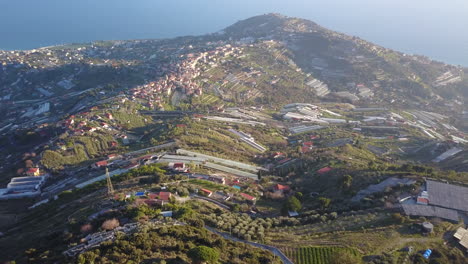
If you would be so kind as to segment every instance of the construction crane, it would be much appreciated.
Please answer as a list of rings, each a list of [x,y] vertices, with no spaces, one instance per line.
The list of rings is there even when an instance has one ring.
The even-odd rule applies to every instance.
[[[113,186],[111,181],[109,172],[107,166],[106,168],[106,173],[107,189],[108,195],[111,196],[114,192]]]

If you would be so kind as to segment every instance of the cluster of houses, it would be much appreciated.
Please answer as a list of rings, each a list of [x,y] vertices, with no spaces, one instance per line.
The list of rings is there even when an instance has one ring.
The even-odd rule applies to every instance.
[[[182,60],[165,65],[161,69],[165,74],[162,78],[134,88],[129,91],[130,100],[141,99],[148,100],[148,106],[151,108],[163,109],[163,103],[166,97],[171,95],[176,90],[177,90],[188,96],[199,96],[203,93],[202,89],[194,79],[200,75],[203,71],[196,65],[200,62],[211,65],[216,64],[217,58],[220,56],[227,56],[232,54],[236,54],[242,52],[239,48],[228,45],[222,46],[209,51],[196,53],[189,53],[181,56]]]
[[[117,124],[110,124],[107,122],[112,122],[114,119],[112,113],[108,112],[104,114],[104,118],[98,115],[91,112],[81,112],[74,115],[69,116],[68,118],[59,123],[58,122],[58,126],[66,130],[69,134],[74,135],[83,135],[94,132],[98,130],[111,130],[115,126],[118,130],[123,128]],[[93,106],[92,110],[96,110],[98,108]]]
[[[191,178],[200,179],[213,182],[214,183],[224,185],[228,185],[239,191],[243,188],[238,185],[248,184],[252,181],[247,178],[238,179],[238,178],[226,180],[226,178],[221,176],[200,174],[192,174],[188,176]],[[236,198],[241,201],[246,200],[253,203],[255,202],[257,198],[251,195],[241,192],[237,196],[232,193],[215,192],[206,188],[202,188],[197,191],[201,195],[212,198],[222,201],[226,201],[232,198]]]

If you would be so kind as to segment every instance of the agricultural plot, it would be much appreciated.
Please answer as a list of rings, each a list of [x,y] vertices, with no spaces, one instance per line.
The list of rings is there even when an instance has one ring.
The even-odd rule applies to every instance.
[[[220,99],[216,97],[216,96],[208,94],[209,95],[202,96],[204,97],[200,100],[201,102],[201,104],[209,105],[218,101]]]
[[[218,101],[219,103],[219,98],[216,96],[212,94],[204,94],[204,95],[192,99],[192,104],[198,106],[209,106],[217,103]]]
[[[286,255],[290,259],[297,264],[326,264],[330,262],[330,260],[334,253],[341,251],[347,251],[354,255],[360,254],[356,250],[352,248],[336,247],[303,247],[301,248],[283,248],[282,250]]]

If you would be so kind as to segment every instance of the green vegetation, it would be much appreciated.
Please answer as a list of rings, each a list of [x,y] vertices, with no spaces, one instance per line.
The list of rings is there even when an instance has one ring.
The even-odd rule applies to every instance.
[[[282,104],[286,102],[310,102],[315,100],[315,94],[304,84],[308,78],[305,73],[296,70],[297,68],[290,58],[293,55],[285,48],[276,42],[263,42],[251,47],[244,47],[244,55],[238,58],[230,58],[225,63],[221,63],[205,72],[201,77],[208,77],[209,81],[206,85],[205,90],[211,91],[213,84],[218,85],[223,93],[223,98],[227,101],[232,102],[236,105],[260,103],[275,105]],[[236,81],[230,81],[225,83],[224,80],[231,79],[227,76],[235,76]]]
[[[292,196],[288,198],[283,206],[283,214],[287,214],[288,211],[294,211],[296,212],[301,210],[302,209],[302,205],[298,198],[294,197],[296,196]]]
[[[201,96],[197,97],[193,97],[191,101],[191,105],[190,106],[197,109],[207,109],[212,106],[217,104],[218,103],[220,99],[214,95],[212,94],[204,94]]]
[[[222,191],[231,193],[234,192],[234,193],[239,191],[238,190],[232,187],[226,185],[222,185],[214,183],[210,181],[197,179],[191,179],[188,181],[191,185],[192,184],[202,187],[200,188],[205,188],[210,190],[213,191]]]
[[[224,239],[219,236],[212,234],[206,230],[189,226],[159,226],[153,227],[149,226],[134,234],[122,237],[113,242],[105,242],[97,249],[92,250],[79,255],[75,263],[80,264],[84,264],[93,263],[97,264],[104,263],[139,263],[149,261],[154,261],[151,263],[177,263],[194,261],[194,263],[200,263],[204,262],[213,263],[219,262],[224,263],[279,263],[271,253],[240,243],[235,243]]]
[[[111,135],[97,133],[93,133],[88,136],[78,136],[68,137],[66,140],[66,149],[46,150],[44,151],[41,162],[46,168],[53,169],[62,169],[66,166],[76,165],[84,163],[90,164],[91,160],[106,153],[110,148],[110,142],[113,140]]]
[[[337,251],[339,252],[334,252],[333,256],[330,257],[330,264],[357,264],[362,263],[361,259],[356,254],[356,252],[351,252],[353,253],[346,251]]]
[[[295,218],[286,217],[266,218],[256,218],[254,219],[245,213],[241,214],[235,213],[223,213],[221,214],[211,213],[203,216],[204,221],[208,225],[230,233],[235,236],[249,241],[252,240],[263,242],[266,234],[271,228],[275,227],[299,225],[301,223]]]
[[[239,181],[243,191],[259,199],[254,205],[235,195],[233,200],[225,201],[216,194],[210,197],[228,206],[190,196],[197,189],[204,188],[229,194],[238,193],[238,189],[204,180],[190,179],[182,174],[168,176],[159,164],[146,165],[112,178],[117,194],[111,199],[104,194],[105,179],[81,189],[60,192],[57,199],[30,210],[26,210],[34,201],[11,201],[0,211],[7,232],[0,238],[1,260],[17,258],[19,263],[205,263],[278,263],[270,253],[242,244],[230,242],[204,229],[205,224],[241,239],[279,246],[297,263],[359,263],[365,255],[371,264],[404,263],[464,263],[465,257],[448,238],[458,226],[432,218],[436,232],[426,236],[420,235],[419,224],[429,219],[407,217],[393,211],[402,195],[418,195],[424,177],[467,183],[467,169],[464,153],[440,163],[430,163],[433,155],[456,145],[450,142],[435,142],[416,127],[398,122],[399,130],[367,128],[353,130],[358,124],[333,125],[317,131],[290,136],[288,128],[297,125],[297,121],[283,121],[278,111],[284,104],[295,102],[318,103],[314,89],[306,85],[319,66],[325,69],[317,77],[325,81],[332,91],[357,91],[347,83],[361,83],[373,90],[373,97],[354,103],[356,107],[376,106],[389,107],[412,122],[423,121],[404,109],[435,111],[448,116],[461,110],[459,102],[467,83],[465,70],[385,49],[359,39],[336,35],[299,19],[282,19],[275,15],[260,19],[262,26],[257,28],[256,18],[239,23],[250,27],[238,31],[231,29],[225,34],[172,40],[125,42],[99,42],[87,46],[73,45],[66,48],[70,62],[58,61],[53,69],[44,70],[44,49],[24,55],[7,54],[25,62],[18,68],[7,65],[6,83],[14,83],[19,75],[35,83],[10,97],[16,100],[39,98],[33,87],[49,87],[74,75],[72,91],[52,86],[53,98],[70,93],[58,101],[44,117],[80,111],[70,129],[56,139],[52,135],[61,131],[57,126],[45,123],[1,137],[0,144],[7,147],[3,157],[8,168],[12,160],[21,160],[21,152],[42,145],[37,154],[25,153],[22,160],[27,168],[41,164],[53,174],[69,167],[86,167],[109,154],[133,151],[173,140],[178,147],[274,169],[260,172],[260,182]],[[138,231],[129,235],[118,234],[116,241],[109,241],[75,258],[66,259],[62,252],[70,246],[80,243],[87,234],[111,229],[120,224],[122,220],[141,223]],[[241,106],[266,126],[254,126],[215,121],[188,115],[182,118],[159,117],[153,119],[150,109],[154,107],[169,110],[189,110],[202,115],[230,115],[217,110]],[[367,116],[389,116],[389,111],[355,112],[345,99],[336,99],[331,93],[317,104],[340,114],[347,120],[361,121]],[[409,186],[390,186],[354,202],[351,198],[371,184],[376,184],[390,177],[409,177],[417,182]],[[242,38],[252,28],[256,31],[248,34],[258,39],[250,45],[239,45],[231,55],[214,47],[228,35]],[[160,191],[165,190],[174,194],[167,202],[151,201],[144,197],[123,198],[137,190]],[[250,134],[268,150],[262,153],[229,132],[230,128]],[[446,71],[461,77],[460,83],[436,86],[434,80]],[[180,225],[172,226],[173,222],[160,216],[162,210],[172,211]],[[435,251],[430,261],[423,260],[419,251],[432,247]],[[212,170],[188,163],[191,172],[211,174]],[[197,58],[201,49],[209,54],[195,64],[178,58]],[[167,96],[169,90],[155,91],[165,79],[171,85],[172,96]],[[15,114],[24,113],[21,103],[7,104]],[[289,191],[273,191],[274,184],[289,185]],[[50,51],[50,59],[57,59],[62,49],[58,47]],[[203,96],[191,95],[191,87],[203,89]],[[448,127],[434,130],[450,139]],[[127,146],[116,146],[113,141],[121,143],[126,136],[131,143]],[[457,124],[458,116],[452,119],[440,118],[449,125]],[[305,141],[313,141],[313,148],[302,152]],[[415,247],[414,254],[397,250],[407,246]],[[88,87],[98,87],[76,96],[72,94]],[[299,211],[296,217],[282,217],[289,211]],[[189,65],[191,73],[184,73],[180,65]],[[145,84],[142,94],[131,89]],[[456,99],[446,105],[441,97]],[[197,77],[187,81],[184,77],[192,73]],[[15,175],[14,167],[3,178]],[[97,51],[81,53],[81,47]],[[47,85],[42,85],[36,79],[47,79]],[[23,205],[20,209],[10,210],[17,203]],[[331,113],[324,113],[323,117],[336,118]],[[52,137],[55,145],[46,145]],[[202,48],[200,43],[212,43]],[[235,179],[226,176],[227,183]],[[291,162],[280,162],[287,157]],[[318,170],[330,167],[328,172]],[[266,35],[273,40],[264,41]]]
[[[143,219],[150,219],[155,217],[159,215],[161,211],[162,210],[151,208],[145,204],[143,204],[139,206],[130,206],[126,211],[126,216],[127,216],[136,221]]]
[[[195,264],[200,263],[208,263],[213,264],[217,263],[220,254],[217,250],[209,247],[203,246],[197,246],[197,247],[190,249],[187,254],[192,260]]]
[[[302,247],[297,249],[289,248],[285,248],[285,254],[297,264],[357,264],[361,263],[360,259],[360,255],[355,249],[339,247]]]
[[[151,120],[150,116],[146,117],[137,112],[141,109],[141,105],[133,103],[128,102],[128,103],[122,105],[118,110],[114,110],[110,111],[116,123],[124,128],[124,129],[128,130],[140,127],[146,126],[148,121],[146,120]]]

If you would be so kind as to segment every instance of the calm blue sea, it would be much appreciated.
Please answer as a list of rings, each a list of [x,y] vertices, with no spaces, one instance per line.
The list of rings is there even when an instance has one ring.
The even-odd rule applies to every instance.
[[[422,54],[441,61],[468,66],[468,34],[465,30],[468,26],[468,1],[464,0],[418,0],[398,0],[386,1],[364,0],[330,0],[326,1],[310,0],[143,0],[81,0],[77,1],[65,0],[0,0],[0,49],[30,49],[43,46],[99,40],[163,38],[185,35],[198,35],[217,31],[239,20],[256,15],[273,12],[309,19],[331,29],[360,37],[386,47],[409,53]]]

